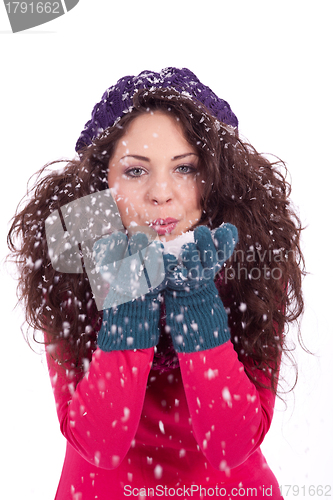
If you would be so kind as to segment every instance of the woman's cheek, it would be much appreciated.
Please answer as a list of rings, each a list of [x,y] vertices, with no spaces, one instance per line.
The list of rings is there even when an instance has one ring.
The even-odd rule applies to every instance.
[[[112,187],[110,185],[110,188],[111,192],[114,197],[118,195],[119,190],[120,186],[119,182],[115,182]]]

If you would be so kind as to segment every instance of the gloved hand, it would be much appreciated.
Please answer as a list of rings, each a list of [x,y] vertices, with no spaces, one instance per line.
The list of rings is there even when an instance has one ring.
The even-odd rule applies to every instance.
[[[159,242],[154,241],[149,244],[147,236],[142,233],[137,233],[132,236],[129,241],[126,235],[120,232],[116,232],[106,238],[99,239],[94,246],[94,254],[98,271],[106,281],[111,285],[103,307],[103,320],[97,341],[99,347],[105,351],[136,349],[148,348],[157,345],[159,337],[159,328],[161,292],[165,285],[162,246]]]
[[[167,286],[165,291],[166,323],[172,337],[174,346],[176,351],[186,353],[206,350],[225,343],[230,337],[227,314],[214,283],[214,277],[222,267],[224,262],[231,256],[238,239],[237,229],[231,224],[224,224],[213,233],[205,226],[200,226],[194,230],[194,243],[188,243],[182,247],[181,260],[180,265],[175,257],[169,254],[164,256]]]

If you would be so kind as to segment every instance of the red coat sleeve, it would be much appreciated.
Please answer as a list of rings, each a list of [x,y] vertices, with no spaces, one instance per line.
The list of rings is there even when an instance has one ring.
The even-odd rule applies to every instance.
[[[47,357],[50,376],[56,402],[57,412],[60,424],[61,432],[82,457],[94,465],[107,469],[115,469],[125,457],[130,447],[137,430],[142,411],[148,377],[154,353],[154,348],[132,351],[122,351],[104,352],[98,348],[94,353],[88,370],[84,376],[60,366],[48,352]]]
[[[212,466],[218,470],[225,471],[240,465],[250,456],[261,443],[270,426],[273,414],[275,396],[269,389],[257,388],[250,380],[244,370],[244,365],[239,361],[231,341],[209,350],[188,354],[179,354],[180,365],[184,387],[195,437],[203,453]],[[268,380],[261,371],[257,370],[258,380],[267,384]]]

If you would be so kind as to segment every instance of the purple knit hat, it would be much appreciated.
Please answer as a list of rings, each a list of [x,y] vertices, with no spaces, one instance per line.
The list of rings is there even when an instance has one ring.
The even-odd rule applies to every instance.
[[[162,88],[169,88],[174,89],[187,97],[195,99],[205,105],[214,117],[228,125],[237,128],[238,124],[237,118],[226,101],[220,98],[208,87],[202,84],[192,72],[185,68],[180,69],[171,67],[163,69],[158,73],[147,71],[142,72],[137,76],[126,76],[119,80],[116,84],[105,91],[100,102],[96,104],[92,112],[92,117],[86,124],[76,144],[76,152],[88,145],[106,129],[113,125],[125,114],[131,111],[133,103],[133,96],[140,89],[145,89],[152,90]]]

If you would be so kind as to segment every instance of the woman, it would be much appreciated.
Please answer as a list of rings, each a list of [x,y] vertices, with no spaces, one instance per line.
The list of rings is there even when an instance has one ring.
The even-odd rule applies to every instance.
[[[44,330],[48,362],[61,430],[68,442],[64,466],[56,499],[117,499],[132,496],[180,497],[187,498],[248,496],[281,498],[277,482],[259,448],[271,424],[282,352],[286,352],[284,328],[301,315],[303,308],[301,284],[303,258],[299,246],[301,226],[289,203],[289,186],[279,170],[279,162],[271,163],[239,138],[237,119],[228,105],[186,69],[167,68],[160,73],[143,72],[136,77],[125,77],[105,92],[80,137],[76,148],[80,158],[70,161],[63,170],[48,173],[36,183],[31,199],[16,215],[8,238],[20,269],[19,292],[26,306],[27,321],[36,329]],[[44,225],[59,210],[65,230],[67,212],[59,208],[73,201],[109,189],[113,195],[125,230],[95,238],[94,247],[76,239],[69,252],[70,258],[83,256],[82,267],[58,271]],[[143,292],[137,272],[124,264],[126,257],[142,256],[147,289]],[[88,260],[94,256],[98,271],[108,282],[108,290],[96,284]],[[187,242],[177,258],[170,246],[178,241]],[[159,275],[160,255],[164,251],[164,273]],[[102,288],[103,306],[96,305],[97,295]],[[15,246],[15,236],[23,238],[20,245]],[[151,231],[159,241],[151,243]]]

